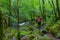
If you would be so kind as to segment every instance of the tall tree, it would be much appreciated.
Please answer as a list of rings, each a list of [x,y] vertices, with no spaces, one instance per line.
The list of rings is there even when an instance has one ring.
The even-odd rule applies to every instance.
[[[2,18],[1,6],[0,4],[0,40],[3,40],[3,29]]]
[[[55,19],[58,16],[56,15],[56,9],[53,0],[51,0],[51,2],[48,0],[49,4],[52,6],[53,9],[53,12],[55,16]],[[51,3],[52,2],[52,3]]]
[[[17,2],[16,6],[17,12],[17,24],[18,36],[18,40],[22,40],[20,39],[21,37],[20,36],[20,32],[19,27],[20,29],[19,22],[20,18],[19,20],[20,16],[19,18],[19,3],[18,5],[19,1],[20,0],[15,1]]]
[[[53,11],[55,15],[55,19],[57,17],[55,7],[53,0],[50,1],[52,1]]]
[[[56,0],[56,4],[58,16],[60,19],[60,15],[59,4],[59,0]]]
[[[31,22],[33,18],[33,0],[31,0],[31,7],[32,5],[31,14]]]
[[[40,12],[43,17],[42,11],[42,8],[40,0],[39,1],[39,12],[40,10],[39,14],[40,16]]]
[[[9,0],[9,20],[7,21],[9,21],[8,25],[10,26],[8,27],[11,27],[10,23],[11,25],[11,17],[10,19],[11,13],[11,0]]]
[[[44,24],[46,22],[46,18],[45,7],[45,0],[42,0],[42,8],[43,16]]]

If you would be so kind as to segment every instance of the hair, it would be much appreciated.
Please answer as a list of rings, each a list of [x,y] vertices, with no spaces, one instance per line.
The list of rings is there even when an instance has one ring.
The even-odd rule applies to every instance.
[[[38,17],[40,17],[39,15]]]

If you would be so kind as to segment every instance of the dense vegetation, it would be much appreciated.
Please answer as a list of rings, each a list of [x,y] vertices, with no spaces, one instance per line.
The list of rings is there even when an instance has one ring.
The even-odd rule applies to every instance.
[[[15,40],[21,40],[19,39],[24,40],[52,40],[52,38],[49,38],[49,35],[51,35],[57,39],[59,39],[60,37],[60,0],[0,0],[0,40],[9,40],[13,38]],[[41,18],[41,29],[39,30],[37,30],[38,25],[36,21],[36,20],[39,15]],[[26,23],[22,25],[21,24],[21,23]],[[47,34],[46,36],[44,35]]]

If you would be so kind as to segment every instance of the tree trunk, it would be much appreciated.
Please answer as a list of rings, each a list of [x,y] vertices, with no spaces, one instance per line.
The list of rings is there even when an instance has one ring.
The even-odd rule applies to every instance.
[[[39,14],[40,16],[40,12],[42,16],[43,16],[41,8],[42,8],[41,5],[40,0],[39,1],[39,12],[40,10]]]
[[[19,19],[20,21],[19,16],[19,9],[18,0],[17,1],[17,6],[16,4],[17,14],[17,29],[18,33],[17,37],[18,35],[18,40],[21,40],[20,34],[20,30],[18,29],[20,29],[19,24]]]
[[[3,40],[3,27],[2,20],[2,16],[1,7],[0,10],[0,40]]]
[[[8,22],[9,20],[8,26],[11,27],[11,17],[10,19],[11,13],[11,0],[9,0],[9,18]]]
[[[31,0],[31,4],[32,8],[31,13],[31,22],[33,18],[33,0]]]
[[[44,0],[42,0],[42,4],[43,16],[44,23],[46,23],[46,16],[45,9],[45,5],[43,4],[45,4]]]
[[[52,1],[53,11],[55,15],[55,19],[57,17],[55,8],[53,0]]]
[[[56,4],[58,16],[60,19],[60,13],[59,6],[59,2],[60,1],[56,0]]]

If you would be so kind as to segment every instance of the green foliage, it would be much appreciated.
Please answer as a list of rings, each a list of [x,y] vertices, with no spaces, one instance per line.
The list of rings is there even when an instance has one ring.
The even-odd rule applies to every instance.
[[[21,34],[21,36],[28,35],[30,39],[32,36],[36,38],[32,38],[33,40],[50,40],[50,38],[43,36],[43,37],[40,37],[40,39],[38,39],[38,37],[37,37],[39,33],[38,33],[38,30],[36,30],[38,26],[38,24],[36,23],[37,16],[40,16],[41,17],[41,25],[45,26],[43,24],[45,24],[46,25],[46,28],[43,27],[43,29],[40,30],[40,33],[43,34],[43,32],[42,31],[46,31],[46,30],[49,29],[49,32],[54,35],[56,38],[59,38],[60,37],[60,30],[59,30],[59,27],[60,27],[59,23],[60,24],[60,20],[59,20],[55,22],[56,19],[57,19],[59,13],[58,11],[56,3],[57,3],[56,0],[45,0],[45,1],[44,0],[42,1],[42,0],[18,0],[18,2],[17,2],[17,0],[11,0],[11,5],[10,6],[11,6],[11,9],[10,9],[11,10],[11,15],[9,16],[9,4],[8,4],[9,3],[9,0],[0,0],[0,9],[1,9],[1,12],[0,13],[2,13],[3,22],[6,20],[4,18],[6,18],[7,21],[10,18],[11,22],[17,22],[18,20],[17,18],[18,18],[18,16],[17,15],[19,15],[19,22],[25,22],[26,20],[31,20],[32,23],[30,23],[31,25],[21,26],[21,28],[23,28],[23,30],[20,30],[20,34]],[[17,34],[18,34],[17,30],[12,28],[10,29],[10,28],[7,28],[8,36],[9,38],[4,38],[4,40],[9,40],[9,38],[10,38],[15,35],[17,37]],[[59,1],[59,4],[58,4],[60,9],[60,1]],[[4,30],[4,34],[6,32],[6,30]],[[16,12],[19,11],[19,14]],[[17,6],[17,3],[18,3],[18,6]],[[43,18],[43,17],[46,17],[46,18]],[[52,1],[54,2],[52,3]],[[59,17],[58,19],[60,19]],[[45,19],[47,20],[45,21]],[[45,4],[43,5],[43,4]],[[53,4],[55,4],[53,5]],[[48,28],[46,29],[46,28]],[[43,2],[44,1],[44,2]],[[54,7],[53,7],[54,6]],[[17,9],[18,9],[18,10]],[[56,13],[55,13],[56,12]],[[33,21],[32,21],[33,20]],[[4,23],[3,23],[4,24]],[[58,26],[59,25],[59,26]],[[2,28],[1,28],[2,29]]]
[[[49,30],[51,34],[52,34],[57,38],[59,38],[60,37],[59,33],[60,34],[59,26],[58,25],[60,24],[60,20],[59,20],[55,23],[54,24],[52,27],[49,27]]]
[[[55,36],[56,38],[60,38],[60,31],[56,33]]]
[[[20,30],[20,34],[23,35],[27,35],[31,32],[28,31],[28,32],[22,30],[21,32]]]
[[[39,39],[41,40],[52,40],[48,37],[44,36]]]

